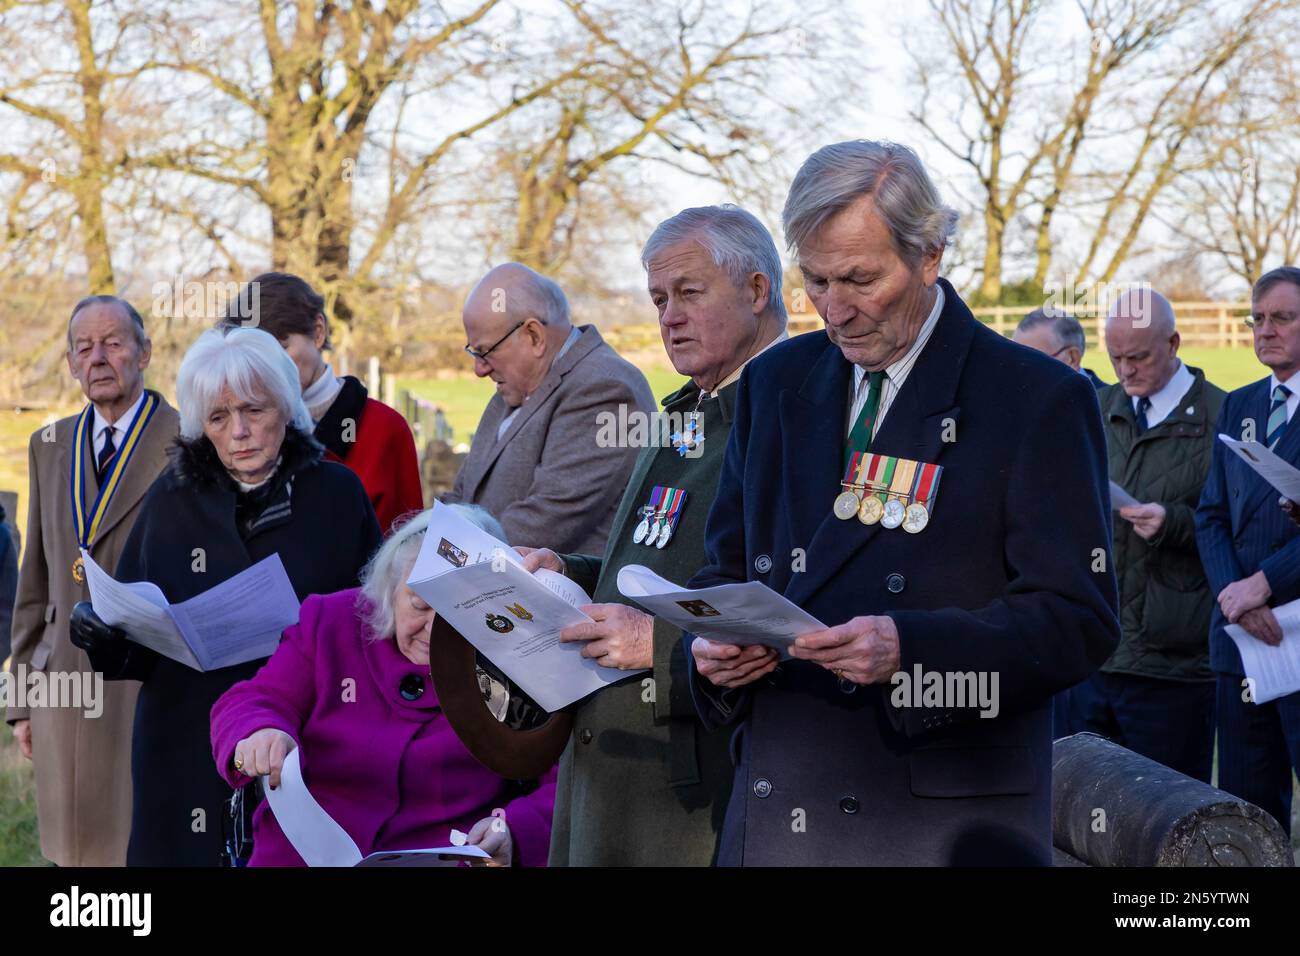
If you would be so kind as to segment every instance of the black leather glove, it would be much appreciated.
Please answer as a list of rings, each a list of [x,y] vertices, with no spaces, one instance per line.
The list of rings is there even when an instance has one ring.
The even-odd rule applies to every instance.
[[[90,602],[82,601],[74,606],[70,619],[70,639],[73,644],[89,653],[105,651],[122,646],[126,639],[126,633],[120,628],[105,623],[95,612]]]

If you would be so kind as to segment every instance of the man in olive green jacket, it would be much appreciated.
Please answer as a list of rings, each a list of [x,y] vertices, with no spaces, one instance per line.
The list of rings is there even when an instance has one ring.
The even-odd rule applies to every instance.
[[[641,563],[681,587],[704,563],[704,526],[717,486],[741,371],[750,358],[786,336],[780,261],[769,233],[754,216],[731,205],[685,210],[658,226],[643,251],[650,296],[658,309],[663,339],[674,368],[691,379],[663,402],[665,428],[650,428],[615,517],[603,557],[521,548],[528,570],[544,566],[564,573],[582,585],[596,603],[584,609],[595,622],[565,629],[560,639],[586,642],[582,652],[602,665],[636,672],[575,706],[572,736],[560,760],[549,866],[711,865],[733,777],[726,730],[707,732],[700,723],[687,688],[687,666],[680,631],[640,610],[617,590],[617,575],[624,566]],[[623,439],[638,444],[634,425]],[[761,648],[745,652],[762,659]]]
[[[1208,664],[1208,627],[1213,598],[1203,572],[1195,540],[1194,514],[1211,461],[1216,421],[1226,393],[1206,381],[1202,370],[1187,367],[1177,357],[1180,339],[1170,304],[1158,294],[1146,289],[1119,297],[1106,322],[1106,344],[1119,381],[1099,394],[1107,437],[1111,480],[1140,503],[1115,509],[1114,555],[1120,588],[1121,644],[1099,672],[1071,692],[1071,709],[1083,727],[1183,773],[1209,783],[1214,735],[1214,676]]]

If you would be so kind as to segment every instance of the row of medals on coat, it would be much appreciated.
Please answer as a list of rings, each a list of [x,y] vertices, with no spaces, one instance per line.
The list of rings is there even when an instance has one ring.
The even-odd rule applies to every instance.
[[[842,490],[833,503],[833,514],[842,521],[856,517],[865,525],[879,524],[886,529],[902,528],[909,533],[919,533],[928,525],[943,470],[942,466],[860,451],[852,451],[841,484]]]
[[[636,512],[641,518],[632,535],[634,543],[664,549],[674,534],[686,501],[687,490],[657,485],[652,489],[650,501]],[[673,446],[678,455],[683,458],[700,448],[704,439],[698,404],[690,414],[683,430],[670,436]]]

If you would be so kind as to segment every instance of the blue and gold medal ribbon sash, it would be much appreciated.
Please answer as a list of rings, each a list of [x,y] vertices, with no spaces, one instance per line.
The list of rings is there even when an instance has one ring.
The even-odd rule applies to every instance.
[[[140,406],[127,429],[125,438],[109,462],[95,500],[87,508],[88,501],[85,478],[87,454],[94,454],[89,432],[93,418],[93,406],[87,405],[80,414],[74,426],[74,448],[70,477],[70,488],[78,543],[81,548],[89,550],[130,460],[139,443],[140,438],[160,403],[156,395],[146,392]]]

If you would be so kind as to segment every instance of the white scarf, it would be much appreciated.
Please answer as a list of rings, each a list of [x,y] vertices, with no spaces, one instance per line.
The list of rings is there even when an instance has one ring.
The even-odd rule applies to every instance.
[[[334,375],[330,364],[326,363],[323,370],[316,380],[303,391],[302,398],[314,422],[319,422],[326,413],[342,389],[342,381]]]

